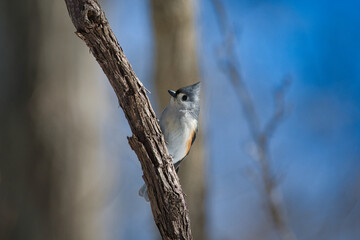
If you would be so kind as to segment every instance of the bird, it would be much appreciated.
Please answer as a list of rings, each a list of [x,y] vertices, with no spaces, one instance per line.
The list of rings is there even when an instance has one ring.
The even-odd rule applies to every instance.
[[[196,138],[199,123],[198,122],[200,110],[200,82],[197,83],[181,88],[176,91],[168,90],[170,97],[170,104],[162,111],[159,122],[161,130],[164,136],[165,142],[175,168],[178,173],[180,163],[184,160],[189,153],[190,149]],[[145,198],[148,203],[149,200],[146,183],[139,189],[139,195]]]

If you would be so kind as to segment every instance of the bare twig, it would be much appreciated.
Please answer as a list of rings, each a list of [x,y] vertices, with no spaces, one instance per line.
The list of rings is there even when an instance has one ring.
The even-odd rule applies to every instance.
[[[133,136],[128,138],[130,145],[137,155],[142,166],[144,174],[144,179],[148,187],[148,193],[155,222],[163,239],[192,239],[189,216],[179,181],[166,147],[164,139],[144,87],[137,77],[130,64],[125,56],[114,35],[104,14],[96,0],[65,0],[69,13],[78,35],[88,46],[105,73],[116,94],[130,126]]]
[[[225,55],[225,60],[219,64],[224,72],[232,83],[242,105],[242,109],[249,125],[252,137],[254,141],[257,141],[257,137],[259,133],[260,125],[259,119],[255,109],[254,103],[248,90],[246,87],[239,70],[239,64],[234,50],[235,46],[234,45],[235,35],[227,20],[226,12],[220,0],[212,0],[216,11],[221,33],[224,36],[223,51]]]
[[[274,95],[274,99],[275,107],[274,112],[272,116],[268,121],[265,126],[263,131],[267,136],[271,137],[275,131],[279,124],[286,116],[285,117],[286,112],[285,99],[285,95],[287,91],[287,90],[291,83],[291,79],[290,76],[286,76],[283,81],[280,87],[275,91]]]
[[[279,235],[284,240],[292,240],[297,239],[287,222],[286,218],[285,209],[283,205],[281,193],[278,191],[276,182],[271,172],[270,165],[269,140],[279,124],[283,120],[285,111],[284,96],[287,88],[290,82],[289,79],[285,79],[280,89],[276,92],[274,97],[275,101],[275,110],[269,121],[266,123],[264,128],[261,127],[259,117],[256,111],[255,105],[253,100],[240,73],[238,59],[235,53],[235,35],[232,27],[228,20],[224,6],[220,0],[212,0],[218,20],[221,32],[224,36],[223,47],[225,60],[219,64],[233,85],[237,95],[241,103],[242,109],[252,137],[256,147],[257,156],[257,161],[259,164],[264,191],[264,197],[267,208],[275,228]]]

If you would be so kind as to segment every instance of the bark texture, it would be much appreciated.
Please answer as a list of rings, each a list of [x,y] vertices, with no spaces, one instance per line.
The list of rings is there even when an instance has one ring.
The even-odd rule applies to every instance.
[[[163,109],[169,102],[169,98],[168,89],[175,89],[192,84],[200,80],[198,69],[198,65],[194,16],[195,2],[192,0],[172,1],[166,0],[151,0],[152,15],[156,48],[155,56],[156,54],[155,84],[160,107]],[[192,225],[193,238],[199,240],[208,239],[206,235],[205,195],[204,158],[203,139],[201,129],[201,120],[198,134],[189,154],[180,166],[179,174],[184,192],[186,193],[187,204],[189,208]]]
[[[148,191],[152,210],[155,222],[163,239],[192,239],[189,219],[184,197],[181,189],[180,184],[166,147],[157,119],[146,94],[146,90],[135,74],[117,41],[109,25],[104,13],[97,2],[93,0],[65,0],[71,18],[77,31],[77,34],[88,46],[108,78],[118,98],[120,106],[121,106],[129,123],[133,136],[128,139],[130,145],[137,155],[142,166],[144,174],[144,179],[148,187]]]

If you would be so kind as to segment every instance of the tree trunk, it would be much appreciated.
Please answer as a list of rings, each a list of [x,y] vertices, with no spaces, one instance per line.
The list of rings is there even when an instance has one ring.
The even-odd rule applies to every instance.
[[[185,201],[179,181],[167,150],[166,145],[157,120],[146,93],[146,89],[139,80],[118,43],[100,6],[95,0],[65,0],[70,16],[77,31],[77,34],[88,46],[106,75],[116,94],[130,126],[133,136],[128,139],[130,145],[137,155],[141,164],[144,174],[144,180],[148,187],[148,193],[155,222],[163,239],[192,239],[189,218]]]
[[[169,98],[168,89],[176,89],[199,81],[198,64],[196,44],[196,38],[194,22],[194,2],[190,0],[175,1],[161,0],[152,0],[151,2],[155,41],[156,47],[156,61],[155,84],[160,105],[160,109],[164,109],[169,102]],[[179,174],[184,191],[186,194],[192,222],[194,239],[200,240],[207,239],[205,227],[205,192],[204,169],[204,158],[203,141],[200,124],[200,129],[195,142],[191,149],[190,153],[180,166]]]
[[[2,49],[0,57],[0,65],[2,78],[0,90],[1,94],[0,118],[0,175],[0,239],[103,239],[105,235],[96,217],[100,214],[104,185],[99,169],[101,166],[99,136],[99,117],[103,96],[96,85],[96,71],[88,56],[88,50],[73,37],[71,23],[66,14],[65,3],[54,0],[25,0],[20,5],[17,1],[7,0],[0,3],[0,19],[4,28],[0,29]]]

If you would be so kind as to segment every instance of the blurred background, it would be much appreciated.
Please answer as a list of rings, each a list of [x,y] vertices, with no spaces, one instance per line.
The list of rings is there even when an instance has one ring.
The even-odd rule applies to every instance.
[[[139,78],[152,93],[149,97],[158,116],[169,101],[167,89],[176,89],[200,80],[202,84],[202,109],[200,133],[179,173],[190,211],[192,230],[196,240],[268,239],[275,240],[360,239],[360,28],[359,1],[321,1],[177,0],[101,0],[101,5],[118,40]],[[131,135],[127,122],[107,79],[84,43],[76,37],[64,1],[46,0],[3,1],[0,7],[0,239],[160,239],[148,203],[138,196],[138,190],[143,183],[140,164],[125,137]]]

